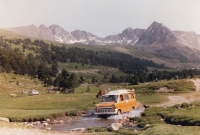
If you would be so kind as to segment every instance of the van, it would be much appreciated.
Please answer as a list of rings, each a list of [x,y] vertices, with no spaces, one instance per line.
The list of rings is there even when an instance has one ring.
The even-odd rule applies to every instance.
[[[136,107],[136,100],[134,90],[122,89],[118,90],[115,90],[111,91],[107,94],[103,95],[100,100],[100,103],[95,105],[95,114],[99,116],[119,115],[122,113],[129,112],[135,109]]]

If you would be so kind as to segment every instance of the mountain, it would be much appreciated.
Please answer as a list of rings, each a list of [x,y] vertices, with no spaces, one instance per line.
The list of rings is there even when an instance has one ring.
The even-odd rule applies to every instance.
[[[160,23],[154,22],[153,22],[144,33],[144,34],[140,36],[138,44],[139,43],[141,43],[147,45],[157,42],[155,43],[172,43],[176,41],[176,37],[170,29]]]
[[[133,45],[138,42],[139,38],[145,31],[145,29],[138,29],[126,28],[126,29],[122,31],[123,32],[116,35],[113,35],[105,37],[105,44],[128,44]]]
[[[176,36],[177,40],[175,41],[185,46],[187,46],[191,48],[200,49],[200,35],[198,35],[194,32],[190,32],[178,31],[173,31],[173,34]]]
[[[44,25],[40,25],[40,27],[38,27],[32,24],[32,25],[25,26],[19,27],[9,28],[6,30],[12,31],[16,33],[30,37],[38,38],[44,40],[48,40],[55,41],[54,37],[49,29]]]
[[[150,52],[155,55],[159,57],[167,58],[172,59],[176,59],[181,62],[195,62],[199,61],[200,63],[200,36],[197,35],[193,32],[192,32],[172,31],[161,23],[153,22],[139,39],[138,43],[135,45],[141,48],[143,50]]]
[[[76,41],[74,42],[78,43],[77,42],[79,43],[90,44],[97,45],[95,44],[101,45],[103,44],[103,40],[105,39],[96,36],[96,35],[90,33],[85,31],[75,30],[76,31],[72,31],[71,33],[73,37],[74,37]]]
[[[84,31],[79,30],[75,30],[71,32],[66,31],[65,29],[55,24],[47,27],[43,24],[38,27],[34,25],[25,26],[6,29],[29,37],[33,37],[45,40],[49,40],[68,44],[72,44],[76,43],[92,45],[133,45],[144,51],[148,52],[158,57],[171,59],[175,59],[181,62],[191,62],[200,61],[200,36],[193,32],[175,31],[170,30],[170,29],[162,24],[163,23],[154,22],[146,29],[137,29],[139,28],[134,29],[129,27],[125,29],[120,33],[115,35],[110,35],[103,38],[97,36],[91,33]]]
[[[43,24],[38,27],[34,25],[24,26],[20,27],[8,28],[7,30],[15,32],[19,34],[24,35],[29,37],[33,37],[45,40],[49,40],[67,44],[80,43],[94,45],[107,45],[105,44],[113,45],[127,44],[134,45],[138,41],[140,36],[145,32],[145,29],[137,29],[127,28],[120,33],[116,35],[111,35],[104,38],[101,38],[91,33],[85,31],[77,30],[71,32],[71,33],[67,31],[58,25],[55,24],[48,27],[47,27]]]
[[[61,27],[57,25],[52,25],[50,26],[49,27],[49,28],[51,31],[53,35],[54,36],[56,41],[62,43],[74,43],[75,39],[71,34],[72,33],[70,33],[67,31],[66,31]]]

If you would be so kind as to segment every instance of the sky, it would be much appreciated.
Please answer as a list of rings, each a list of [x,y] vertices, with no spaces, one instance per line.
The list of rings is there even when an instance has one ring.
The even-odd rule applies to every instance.
[[[100,37],[103,37],[120,33],[126,28],[130,27],[134,29],[137,28],[147,29],[154,21],[161,23],[166,26],[172,30],[193,31],[200,35],[200,0],[133,0],[0,0],[0,28],[6,28],[22,26],[26,26],[32,24],[34,24],[39,27],[42,24],[49,26],[53,24],[57,24],[69,32],[77,29],[86,31],[94,34]]]

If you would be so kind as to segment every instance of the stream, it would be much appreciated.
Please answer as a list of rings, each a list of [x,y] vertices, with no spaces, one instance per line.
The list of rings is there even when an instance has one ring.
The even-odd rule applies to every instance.
[[[65,120],[63,124],[56,124],[52,125],[52,131],[59,131],[63,132],[65,131],[69,131],[74,128],[84,128],[97,127],[107,127],[112,123],[116,122],[120,119],[121,119],[125,116],[132,117],[136,117],[140,116],[143,111],[144,113],[144,108],[139,108],[135,110],[128,113],[122,114],[118,116],[119,115],[113,115],[107,118],[108,119],[100,118],[98,117],[94,115],[94,116],[83,117],[77,118],[70,120]]]

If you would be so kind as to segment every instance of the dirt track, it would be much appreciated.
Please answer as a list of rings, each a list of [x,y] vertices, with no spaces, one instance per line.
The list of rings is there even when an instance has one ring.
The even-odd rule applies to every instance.
[[[196,92],[193,93],[183,94],[176,96],[168,96],[168,99],[170,99],[166,102],[159,104],[154,105],[160,107],[165,107],[172,106],[176,104],[180,104],[185,102],[188,103],[189,103],[200,100],[200,79],[191,79],[192,83],[193,81],[196,87]]]

